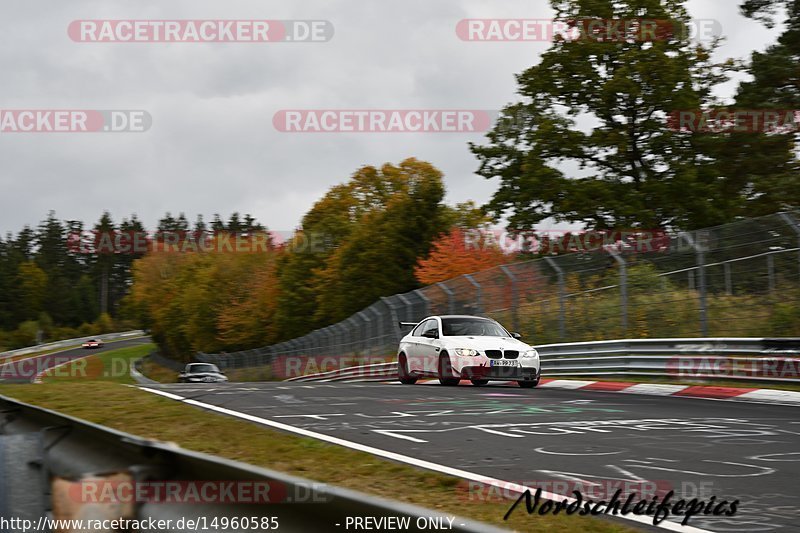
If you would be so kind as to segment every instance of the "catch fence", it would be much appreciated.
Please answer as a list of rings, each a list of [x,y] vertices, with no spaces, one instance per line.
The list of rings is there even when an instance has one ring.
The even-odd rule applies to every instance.
[[[225,369],[264,367],[302,357],[312,361],[346,357],[345,366],[374,363],[393,355],[404,332],[397,326],[400,321],[414,322],[434,314],[466,314],[487,316],[497,319],[509,329],[520,333],[532,344],[635,338],[799,336],[800,328],[800,217],[797,212],[786,212],[696,231],[661,235],[656,246],[637,246],[638,236],[590,251],[566,253],[508,264],[430,285],[407,293],[387,296],[340,322],[275,345],[233,353],[212,354],[198,353],[195,359],[216,364]],[[278,371],[282,378],[309,371],[286,365]],[[318,367],[309,370],[330,370],[338,366]]]

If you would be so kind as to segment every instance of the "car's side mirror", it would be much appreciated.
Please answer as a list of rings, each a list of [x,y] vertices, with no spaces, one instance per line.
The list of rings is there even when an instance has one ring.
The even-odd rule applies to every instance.
[[[512,332],[511,335],[514,339],[521,339],[522,337],[522,335],[520,333],[516,332]]]
[[[424,333],[422,336],[426,338],[437,339],[439,338],[439,335],[438,330],[429,330]]]

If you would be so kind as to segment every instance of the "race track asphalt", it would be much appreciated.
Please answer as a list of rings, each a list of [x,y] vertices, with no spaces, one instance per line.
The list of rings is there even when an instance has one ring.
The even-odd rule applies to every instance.
[[[687,499],[740,501],[735,516],[693,516],[688,525],[711,531],[800,531],[800,497],[795,489],[800,478],[800,407],[569,390],[525,389],[492,385],[486,387],[425,385],[408,386],[386,383],[234,383],[201,385],[189,384],[146,387],[173,395],[176,400],[187,399],[266,420],[450,467],[569,496],[574,488],[597,500],[610,496],[618,488],[651,496],[675,490],[674,500]],[[466,482],[458,487],[467,506],[470,501],[503,496],[497,489],[487,490]]]

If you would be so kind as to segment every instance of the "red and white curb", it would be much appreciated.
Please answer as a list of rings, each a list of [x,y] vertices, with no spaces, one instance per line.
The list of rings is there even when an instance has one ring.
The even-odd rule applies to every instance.
[[[764,389],[729,387],[662,384],[600,381],[561,380],[555,379],[542,379],[538,388],[547,389],[580,390],[580,391],[680,397],[698,399],[721,400],[760,403],[768,403],[800,406],[800,392],[772,389]],[[507,381],[505,382],[492,382],[492,384],[516,387],[516,382]],[[419,383],[426,385],[433,385],[438,384],[438,380],[426,380]],[[461,384],[465,385],[471,382],[462,380]]]

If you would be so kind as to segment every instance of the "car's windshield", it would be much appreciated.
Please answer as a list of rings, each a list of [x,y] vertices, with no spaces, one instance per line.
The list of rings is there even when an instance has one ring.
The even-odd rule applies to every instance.
[[[193,365],[189,367],[189,372],[192,373],[218,372],[218,368],[214,365],[210,364],[200,364],[198,365]]]
[[[442,318],[442,328],[444,336],[489,336],[508,337],[509,333],[497,323],[487,319],[473,318],[465,317],[467,318]]]

